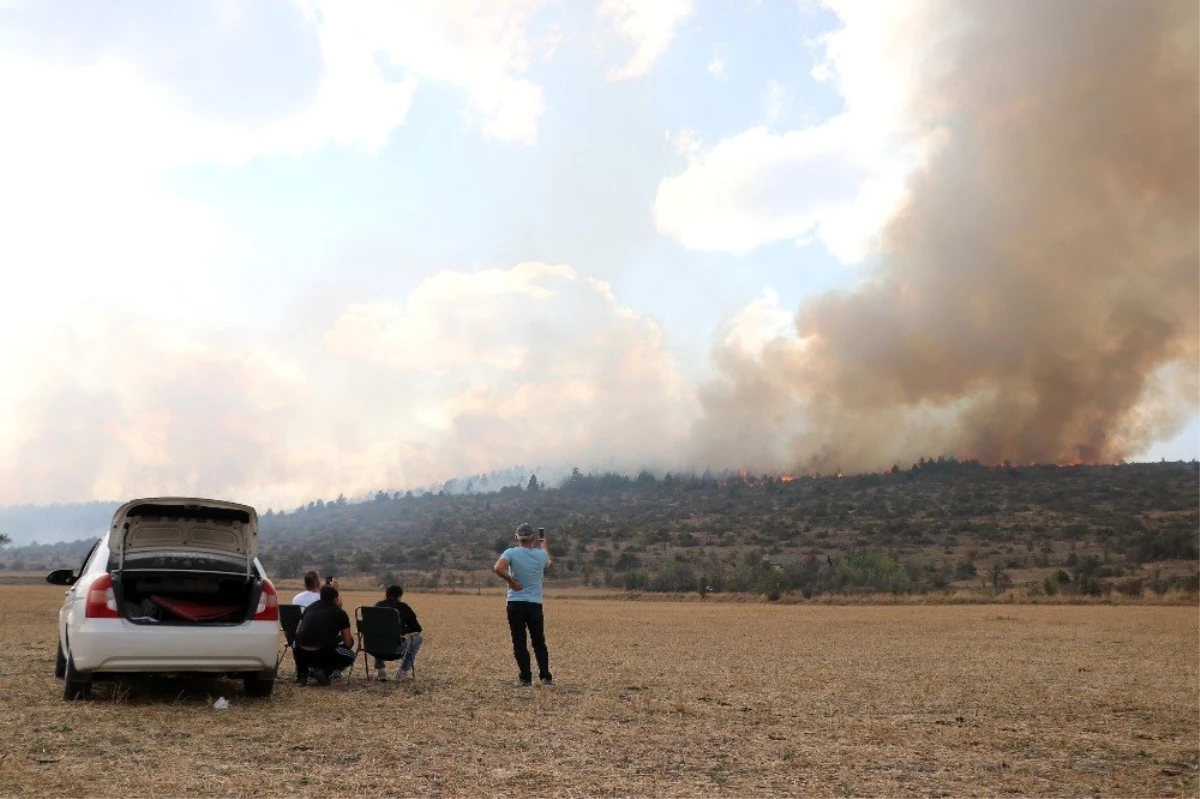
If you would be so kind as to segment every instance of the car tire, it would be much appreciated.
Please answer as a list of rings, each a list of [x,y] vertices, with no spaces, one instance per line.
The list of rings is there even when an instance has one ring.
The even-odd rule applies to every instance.
[[[66,673],[67,661],[62,649],[61,642],[59,642],[57,646],[55,669],[54,673],[56,678],[63,679]]]
[[[263,698],[271,696],[275,684],[274,675],[264,672],[259,674],[248,675],[243,678],[244,687],[246,696]]]
[[[67,656],[64,677],[64,688],[63,699],[69,701],[78,699],[83,700],[90,699],[92,681],[90,675],[82,674],[76,670],[72,657]]]

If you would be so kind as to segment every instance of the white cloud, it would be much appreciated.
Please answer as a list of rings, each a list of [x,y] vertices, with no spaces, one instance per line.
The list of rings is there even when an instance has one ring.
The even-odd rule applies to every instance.
[[[668,48],[678,25],[692,13],[692,0],[602,0],[597,13],[634,47],[634,52],[624,64],[610,68],[608,74],[610,80],[623,80],[643,76],[650,71],[657,60]]]
[[[304,154],[330,143],[376,152],[407,116],[419,78],[465,89],[469,114],[490,137],[532,144],[543,107],[541,87],[521,77],[529,66],[527,27],[531,17],[549,0],[444,0],[396,4],[385,2],[342,3],[329,0],[299,0],[297,44],[286,53],[295,63],[274,64],[270,47],[280,47],[281,34],[247,56],[243,79],[267,70],[302,84],[309,72],[304,41],[314,40],[312,85],[286,87],[298,100],[263,115],[242,107],[233,85],[205,104],[193,103],[212,61],[221,58],[222,34],[232,43],[257,32],[241,7],[213,6],[213,25],[220,33],[206,43],[210,50],[191,53],[190,71],[170,72],[157,67],[160,48],[196,46],[190,39],[172,43],[169,25],[154,42],[117,35],[96,50],[38,48],[38,42],[53,42],[58,21],[50,17],[38,26],[0,53],[0,101],[9,121],[0,132],[0,151],[49,160],[68,159],[73,167],[101,161],[145,170],[204,162],[237,164],[267,153]],[[273,88],[275,96],[286,94],[281,86]]]
[[[878,246],[878,232],[903,198],[907,175],[927,159],[945,134],[938,127],[937,98],[915,97],[913,86],[946,67],[931,54],[945,49],[926,45],[957,33],[964,21],[953,9],[929,1],[878,6],[831,0],[826,4],[840,16],[842,26],[817,41],[823,58],[813,75],[837,88],[844,101],[845,111],[815,126],[776,133],[757,126],[718,142],[679,174],[662,180],[653,207],[658,229],[693,250],[745,252],[775,241],[792,240],[802,245],[815,237],[842,261],[857,262]],[[767,89],[766,120],[777,120],[785,105],[786,89],[774,83]]]
[[[139,69],[131,55],[113,51],[85,64],[66,65],[33,55],[8,52],[0,56],[0,73],[15,78],[0,81],[0,98],[14,122],[0,131],[0,152],[64,165],[72,170],[98,164],[142,171],[205,162],[236,164],[266,153],[302,154],[329,142],[375,150],[382,146],[391,130],[404,121],[416,83],[410,76],[396,83],[385,79],[367,54],[338,47],[326,29],[324,37],[325,71],[307,108],[251,125],[232,115],[196,114],[180,93]]]
[[[842,96],[847,111],[859,127],[877,127],[889,133],[903,135],[922,134],[936,116],[936,98],[917,94],[917,87],[930,85],[951,66],[955,48],[945,46],[946,41],[959,35],[969,24],[970,9],[967,5],[941,0],[914,0],[904,3],[870,5],[847,0],[821,0],[841,21],[840,27],[818,39],[822,60],[813,71],[814,77],[834,86]]]
[[[720,56],[714,56],[707,66],[707,72],[711,75],[718,77],[724,76],[726,69],[726,62],[724,58]]]
[[[697,132],[690,129],[678,129],[667,133],[667,140],[673,152],[686,158],[691,159],[695,158],[704,148]]]
[[[768,342],[796,337],[794,311],[781,308],[779,294],[768,287],[760,297],[755,299],[731,317],[724,325],[723,333],[717,344],[719,348],[732,349],[747,357],[754,357],[761,353]]]
[[[777,136],[762,128],[753,128],[716,144],[677,176],[665,179],[658,189],[654,211],[659,230],[674,237],[691,250],[746,252],[764,243],[784,238],[797,238],[817,229],[830,209],[853,201],[858,187],[867,176],[866,165],[845,158],[843,128],[836,123]]]
[[[73,316],[48,331],[30,333],[11,367],[23,378],[0,395],[0,495],[36,502],[112,498],[161,492],[242,497],[258,505],[285,507],[339,490],[355,496],[381,488],[406,487],[516,464],[598,465],[627,469],[658,466],[680,449],[697,411],[691,386],[684,380],[656,322],[619,304],[608,285],[561,265],[522,263],[508,269],[438,272],[401,299],[351,303],[313,344],[293,330],[265,332],[230,323],[219,333],[170,308],[142,307],[135,301]]]
[[[188,333],[184,326],[157,322],[132,306],[121,314],[95,312],[77,316],[40,340],[26,357],[21,382],[0,396],[1,416],[21,421],[9,429],[0,427],[0,492],[35,502],[164,494],[246,495],[261,487],[260,481],[284,480],[289,467],[282,458],[291,437],[314,421],[305,417],[303,399],[311,393],[307,378],[269,345],[245,329],[229,339],[213,334],[206,341]]]
[[[492,269],[471,273],[448,271],[426,278],[402,303],[374,302],[352,306],[334,323],[325,341],[334,353],[376,371],[384,367],[415,387],[413,403],[446,474],[495,466],[497,452],[505,452],[504,462],[543,463],[577,458],[641,468],[676,451],[695,412],[691,389],[666,349],[657,323],[618,304],[608,284],[580,275],[567,266],[528,262],[506,269]]]
[[[577,276],[567,267],[525,262],[507,270],[492,269],[473,273],[443,271],[421,281],[403,305],[387,300],[350,305],[334,325],[327,338],[328,345],[340,355],[369,359],[396,369],[442,374],[459,367],[476,367],[504,371],[515,371],[524,363],[527,350],[523,336],[528,323],[551,310],[545,306],[561,301],[549,286],[562,281],[574,285]]]
[[[553,53],[556,36],[536,48],[526,33],[529,21],[550,0],[421,0],[399,4],[386,1],[347,4],[338,0],[305,0],[322,33],[323,48],[333,57],[350,61],[360,58],[370,61],[380,55],[395,66],[415,74],[464,89],[468,96],[470,118],[477,120],[487,135],[502,140],[532,144],[536,139],[538,122],[543,110],[542,87],[522,77],[529,66],[531,48]]]
[[[121,6],[111,6],[82,22],[49,4],[0,11],[0,105],[6,117],[0,132],[0,262],[10,266],[20,291],[0,292],[0,337],[9,338],[36,328],[51,328],[83,303],[126,302],[158,303],[167,295],[180,307],[207,303],[216,321],[228,305],[211,286],[236,275],[248,255],[217,210],[181,198],[168,187],[167,170],[198,164],[238,165],[264,155],[305,155],[329,144],[375,152],[405,122],[419,78],[464,89],[467,114],[490,138],[533,143],[543,106],[541,87],[521,77],[529,65],[527,26],[546,0],[509,0],[505,2],[341,3],[307,0],[301,3],[196,6],[191,12],[202,24],[184,31],[165,6],[130,19]]]

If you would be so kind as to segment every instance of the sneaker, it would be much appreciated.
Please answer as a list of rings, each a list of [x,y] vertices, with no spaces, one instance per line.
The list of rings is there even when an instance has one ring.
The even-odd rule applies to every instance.
[[[320,669],[311,669],[311,675],[320,686],[328,686],[332,683],[330,676]]]
[[[516,684],[517,687],[532,687],[532,680],[519,679]]]
[[[541,685],[546,686],[553,686],[553,679],[548,677],[546,678],[540,678]]]
[[[301,687],[307,686],[308,682],[309,674],[306,672],[297,675],[296,680],[296,684]]]
[[[329,678],[332,682],[332,680],[340,678],[342,675],[342,669],[336,669],[329,673]]]
[[[414,675],[412,669],[402,670],[397,674],[397,680],[402,681],[410,681],[414,679]]]
[[[388,681],[389,679],[387,675],[386,669],[381,668],[377,670],[377,679],[380,681]]]

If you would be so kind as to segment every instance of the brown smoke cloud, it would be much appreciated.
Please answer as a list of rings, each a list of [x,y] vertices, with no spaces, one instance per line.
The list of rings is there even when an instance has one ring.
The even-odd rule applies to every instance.
[[[944,454],[996,462],[1106,461],[1132,455],[1177,430],[1196,407],[1200,330],[1200,125],[1197,4],[1188,0],[1033,0],[956,2],[947,5],[947,18],[969,11],[970,23],[937,40],[950,68],[917,84],[907,115],[921,127],[941,126],[945,141],[928,163],[909,180],[907,200],[883,230],[882,261],[867,281],[853,292],[828,294],[804,305],[795,317],[798,339],[776,340],[754,357],[723,348],[715,356],[723,377],[702,391],[705,416],[695,428],[703,460],[767,468],[876,469],[923,455]]]

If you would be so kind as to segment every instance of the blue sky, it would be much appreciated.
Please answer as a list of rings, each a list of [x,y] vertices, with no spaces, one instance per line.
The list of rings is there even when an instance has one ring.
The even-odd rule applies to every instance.
[[[856,272],[816,246],[798,249],[791,241],[766,245],[750,259],[730,253],[695,254],[658,234],[650,211],[662,175],[685,164],[667,142],[667,132],[684,128],[711,142],[735,134],[752,122],[783,130],[823,119],[842,110],[838,94],[811,77],[816,48],[805,44],[833,26],[837,17],[817,7],[804,11],[789,4],[729,4],[698,9],[681,24],[672,47],[659,57],[654,72],[636,81],[611,82],[604,77],[608,65],[575,39],[576,50],[562,43],[551,61],[528,73],[544,87],[547,109],[539,121],[537,146],[528,147],[490,140],[463,123],[463,92],[433,84],[419,85],[405,123],[393,130],[377,153],[328,145],[302,158],[277,155],[230,167],[208,164],[189,165],[170,175],[171,188],[191,201],[219,207],[252,240],[257,262],[277,262],[290,281],[322,283],[333,260],[362,259],[362,290],[404,293],[427,270],[506,266],[528,259],[567,263],[611,280],[625,303],[639,311],[661,313],[665,299],[677,323],[686,326],[698,301],[705,331],[711,332],[713,315],[727,316],[771,286],[789,307],[809,292],[854,281]],[[669,289],[683,279],[701,284],[673,309]],[[776,85],[786,95],[777,114],[768,120],[769,96]],[[725,64],[720,76],[705,71],[716,58]],[[706,334],[688,338],[707,350]],[[396,256],[421,265],[405,269]]]
[[[793,317],[815,298],[869,285],[886,259],[877,237],[903,200],[908,178],[936,153],[937,134],[912,112],[939,38],[911,36],[912,26],[946,18],[932,0],[866,17],[843,2],[723,0],[522,0],[372,3],[296,0],[96,4],[0,0],[0,96],[11,124],[0,138],[0,213],[10,226],[0,259],[20,267],[16,288],[0,300],[7,351],[2,354],[0,503],[113,499],[158,493],[228,494],[276,507],[324,495],[401,488],[517,464],[549,470],[571,465],[789,467],[808,456],[789,436],[807,425],[805,401],[777,374],[766,381],[782,393],[749,448],[696,447],[697,430],[726,427],[709,398],[776,358],[804,361]],[[1197,457],[1194,347],[1161,368],[1134,405],[1170,408],[1114,448],[1121,457]],[[859,458],[864,469],[941,446],[937,437]],[[919,413],[955,414],[953,403]]]

